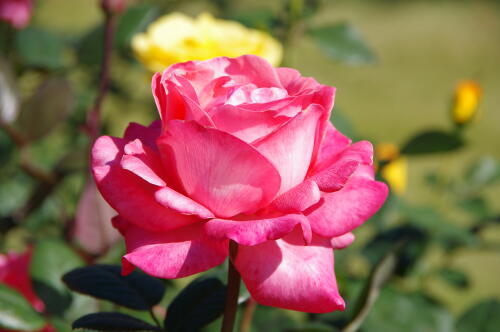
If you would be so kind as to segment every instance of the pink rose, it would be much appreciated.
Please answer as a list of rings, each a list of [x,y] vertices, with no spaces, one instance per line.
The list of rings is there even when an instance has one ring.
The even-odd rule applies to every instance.
[[[381,207],[387,195],[387,186],[374,180],[371,143],[364,141],[353,144],[329,123],[335,88],[318,84],[314,79],[301,77],[298,71],[287,68],[274,68],[262,58],[248,55],[235,58],[217,58],[206,61],[179,63],[153,76],[152,89],[161,119],[146,127],[131,122],[123,138],[103,136],[96,141],[92,151],[92,169],[97,185],[103,196],[119,214],[112,221],[125,237],[127,252],[123,260],[124,273],[129,273],[136,266],[154,276],[162,278],[178,278],[201,272],[221,264],[228,256],[228,239],[240,244],[234,263],[253,298],[261,304],[308,312],[326,312],[344,309],[345,304],[338,292],[333,265],[333,249],[343,248],[355,240],[351,231],[368,219]]]
[[[27,26],[30,20],[32,11],[32,0],[0,0],[0,19],[7,22],[11,24],[14,28],[21,29]]]
[[[32,251],[28,249],[25,253],[21,254],[14,253],[0,254],[0,283],[8,286],[16,290],[26,298],[26,300],[30,302],[34,309],[40,312],[44,310],[45,306],[43,302],[37,297],[33,290],[29,274],[29,267]],[[46,325],[40,332],[56,332],[50,325]],[[7,331],[11,331],[0,328],[0,332]]]

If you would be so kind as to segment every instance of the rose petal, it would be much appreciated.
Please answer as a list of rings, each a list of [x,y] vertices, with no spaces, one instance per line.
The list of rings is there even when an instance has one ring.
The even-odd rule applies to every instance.
[[[234,263],[251,295],[256,301],[264,305],[314,313],[323,313],[335,310],[344,310],[345,304],[338,292],[333,266],[333,251],[326,246],[314,243],[308,246],[303,246],[300,232],[294,231],[282,239],[275,241],[268,241],[255,246],[239,246],[236,258]]]
[[[307,180],[279,196],[272,203],[274,207],[280,211],[287,213],[294,212],[301,212],[305,210],[311,206],[317,203],[321,198],[321,194],[319,189],[317,185],[314,181]]]
[[[158,153],[143,145],[139,139],[135,139],[134,141],[127,143],[124,147],[124,151],[126,154],[121,159],[121,163],[122,168],[128,170],[151,184],[162,187],[167,185],[164,180],[163,170],[160,157]]]
[[[169,166],[167,172],[176,177],[188,196],[205,206],[217,216],[225,218],[229,218],[240,213],[251,213],[269,204],[276,194],[280,185],[280,176],[270,161],[263,156],[251,146],[231,135],[212,128],[204,128],[193,122],[170,121],[168,125],[169,129],[158,141],[164,164]]]
[[[162,205],[166,207],[176,211],[182,214],[192,215],[196,215],[202,219],[207,219],[216,217],[213,214],[213,213],[203,206],[189,198],[168,187],[164,187],[155,192],[154,195],[155,199]]]
[[[313,169],[312,168],[312,173],[316,173],[330,166],[337,156],[337,155],[351,144],[351,140],[336,130],[332,124],[328,122],[326,131],[325,136],[322,141],[319,153]]]
[[[275,165],[279,172],[281,177],[281,183],[280,194],[285,192],[302,182],[310,165],[312,155],[316,139],[316,133],[319,120],[325,111],[319,105],[311,105],[307,110],[299,114],[275,131],[267,136],[253,143],[254,146]]]
[[[202,229],[202,223],[198,223],[167,232],[151,232],[122,220],[113,224],[119,225],[125,237],[127,252],[122,261],[124,274],[132,272],[134,266],[155,277],[171,279],[184,277],[207,270],[223,263],[228,253],[228,241],[220,241],[208,240],[204,235]]]
[[[325,237],[336,237],[351,231],[370,218],[383,204],[388,194],[388,189],[385,183],[375,181],[367,177],[365,173],[357,175],[358,170],[339,191],[324,194],[321,202],[304,213],[310,221],[313,232]]]
[[[354,234],[349,232],[340,236],[332,238],[330,241],[331,245],[333,249],[343,249],[351,244],[355,239],[355,238]]]
[[[355,160],[342,160],[335,163],[328,168],[310,177],[310,179],[316,182],[318,186],[322,191],[331,192],[339,190],[343,187],[350,177],[359,166],[359,162]]]
[[[173,229],[190,224],[199,220],[198,218],[192,216],[182,215],[173,210],[168,209],[156,202],[154,195],[155,186],[148,183],[128,171],[123,169],[120,164],[123,154],[124,147],[127,142],[123,139],[106,136],[102,136],[96,140],[92,149],[92,159],[91,163],[93,175],[97,186],[105,199],[114,209],[129,221],[147,229],[163,231]]]
[[[272,218],[253,220],[239,220],[213,219],[207,222],[204,227],[207,235],[216,240],[230,239],[242,245],[252,246],[270,240],[275,240],[280,238],[291,232],[297,224],[308,223],[307,218],[300,214],[289,214]]]
[[[161,130],[161,120],[156,120],[151,123],[148,127],[132,122],[128,126],[125,131],[124,137],[127,141],[131,141],[137,139],[139,139],[147,146],[157,152],[156,140],[160,136]]]

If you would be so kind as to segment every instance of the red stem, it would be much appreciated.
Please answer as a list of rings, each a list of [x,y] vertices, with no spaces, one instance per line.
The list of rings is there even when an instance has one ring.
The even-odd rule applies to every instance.
[[[224,311],[224,315],[221,330],[221,332],[232,332],[234,325],[238,302],[239,293],[241,278],[238,272],[234,266],[233,261],[236,258],[238,246],[236,242],[230,240],[229,249],[230,255],[228,271],[228,281],[226,298]]]

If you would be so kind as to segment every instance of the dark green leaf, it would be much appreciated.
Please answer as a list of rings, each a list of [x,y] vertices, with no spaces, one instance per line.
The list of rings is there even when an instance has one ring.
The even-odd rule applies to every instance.
[[[461,271],[454,269],[447,268],[443,268],[438,271],[440,277],[447,282],[456,287],[463,288],[468,287],[469,283],[467,276]]]
[[[31,276],[36,294],[43,300],[49,312],[58,315],[62,315],[70,306],[72,302],[71,295],[61,280],[63,274],[83,264],[82,260],[62,241],[57,239],[45,239],[38,242],[35,247],[31,261],[30,270]]]
[[[99,331],[161,331],[161,329],[146,322],[125,314],[114,312],[101,312],[86,315],[75,321],[72,325],[73,329],[85,329]]]
[[[0,122],[10,123],[14,121],[17,115],[19,108],[19,100],[17,88],[12,71],[8,63],[2,58],[0,58]]]
[[[493,215],[492,211],[487,202],[484,198],[480,197],[475,197],[471,198],[463,199],[456,204],[465,211],[474,216],[480,219],[487,219]]]
[[[342,61],[349,64],[356,65],[364,64],[374,62],[376,58],[373,52],[364,41],[357,29],[347,23],[340,23],[338,24],[315,28],[309,31],[324,53],[333,59]]]
[[[122,306],[137,310],[147,310],[158,303],[162,298],[166,289],[162,282],[139,271],[135,271],[126,276],[122,276],[120,266],[102,264],[78,268],[67,273],[63,276],[63,280],[70,289],[85,294],[101,299],[107,300]]]
[[[122,49],[128,49],[130,46],[130,42],[133,36],[137,33],[143,30],[157,15],[157,9],[146,4],[142,4],[130,7],[120,18],[117,27],[115,42],[118,47]]]
[[[226,288],[217,278],[204,278],[202,277],[195,280],[191,283],[177,295],[168,308],[165,323],[165,329],[169,332],[190,332],[199,331],[201,328],[217,318],[223,313],[225,300]]]
[[[102,61],[103,53],[104,31],[104,25],[100,25],[93,28],[82,36],[78,41],[76,47],[77,54],[79,63],[89,66],[93,66],[96,70]]]
[[[62,55],[63,45],[59,39],[53,33],[33,27],[29,27],[19,31],[16,35],[16,45],[18,53],[25,64],[29,66],[46,68],[51,69],[56,69],[62,66]]]
[[[44,319],[34,310],[29,302],[19,293],[15,290],[3,284],[0,284],[0,330],[4,329],[22,331],[33,331],[41,329],[45,324]]]
[[[22,105],[22,109],[20,115],[16,124],[22,131],[28,139],[35,140],[40,138],[50,133],[52,129],[66,118],[72,110],[74,99],[73,90],[70,84],[66,79],[58,77],[52,77],[43,82],[38,88],[30,99]]]
[[[411,138],[403,147],[401,150],[401,154],[421,154],[440,153],[452,151],[459,149],[464,145],[463,139],[456,135],[441,131],[434,130],[420,133]]]
[[[390,332],[413,331],[453,332],[453,318],[444,308],[440,307],[419,294],[409,293],[401,293],[391,289],[385,288],[381,293],[377,301],[368,316],[362,327],[362,331],[379,331]]]
[[[448,249],[452,249],[458,246],[473,246],[477,241],[473,234],[471,234],[467,228],[460,226],[453,222],[446,219],[437,211],[429,207],[417,207],[403,206],[402,211],[406,216],[411,224],[423,230],[438,241],[441,245]]]
[[[488,299],[476,305],[463,314],[459,319],[457,323],[457,332],[497,332],[500,326],[500,302],[495,299]]]
[[[363,254],[367,257],[372,264],[377,264],[387,252],[391,250],[398,241],[404,241],[404,242],[397,255],[397,260],[396,273],[400,275],[404,275],[410,271],[423,255],[427,246],[428,241],[426,233],[416,227],[408,226],[400,226],[385,231],[378,234],[367,244],[363,250]]]

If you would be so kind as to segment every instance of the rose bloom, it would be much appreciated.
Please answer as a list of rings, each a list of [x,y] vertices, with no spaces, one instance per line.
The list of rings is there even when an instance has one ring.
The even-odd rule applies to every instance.
[[[236,57],[246,54],[253,54],[263,57],[274,65],[278,65],[282,59],[282,47],[280,43],[265,32],[247,28],[238,22],[216,19],[208,13],[203,13],[194,19],[181,13],[173,13],[162,17],[150,25],[145,33],[137,34],[132,40],[132,48],[137,58],[148,68],[152,71],[161,71],[172,64],[192,60],[204,60],[222,56]]]
[[[147,126],[131,123],[122,138],[103,136],[96,141],[92,150],[92,171],[98,187],[104,197],[119,214],[112,222],[125,237],[127,253],[123,258],[123,273],[129,273],[136,266],[151,275],[161,278],[180,278],[204,271],[223,263],[228,255],[228,241],[232,240],[239,244],[233,262],[254,299],[264,305],[315,313],[344,309],[345,304],[338,291],[334,272],[333,249],[340,249],[350,244],[354,238],[351,231],[368,219],[380,208],[387,196],[386,184],[374,180],[371,143],[364,141],[354,143],[336,130],[329,121],[335,89],[318,83],[314,79],[301,77],[298,71],[287,68],[275,68],[258,56],[247,55],[236,58],[221,57],[205,61],[176,64],[153,76],[152,89],[161,120]]]
[[[30,20],[32,12],[32,0],[0,0],[0,20],[10,23],[13,27],[17,29],[21,29],[27,26]]]
[[[25,253],[19,254],[12,252],[5,254],[0,254],[0,283],[6,285],[22,294],[28,302],[32,305],[35,310],[40,312],[44,310],[45,306],[43,302],[37,297],[33,290],[31,281],[29,275],[29,267],[32,251],[28,249]],[[54,332],[54,329],[50,325],[46,325],[40,332]],[[12,331],[0,328],[0,332],[7,331]]]

